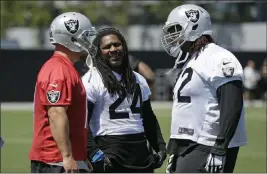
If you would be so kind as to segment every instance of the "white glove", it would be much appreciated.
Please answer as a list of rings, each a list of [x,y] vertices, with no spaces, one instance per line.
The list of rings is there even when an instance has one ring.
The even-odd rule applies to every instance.
[[[172,155],[169,156],[171,157],[169,157],[166,169],[166,173],[171,173],[171,168],[173,163],[174,155],[173,153]]]
[[[221,173],[219,172],[223,169],[223,165],[225,161],[226,156],[221,156],[213,154],[209,154],[209,155],[206,162],[205,169],[208,173]]]

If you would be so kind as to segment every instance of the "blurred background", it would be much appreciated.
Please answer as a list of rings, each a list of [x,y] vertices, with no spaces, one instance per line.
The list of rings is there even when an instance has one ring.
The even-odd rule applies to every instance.
[[[244,69],[245,79],[245,100],[247,120],[247,126],[249,137],[249,144],[240,154],[236,172],[266,172],[266,118],[267,74],[267,34],[266,30],[267,12],[267,2],[259,0],[245,1],[205,1],[201,0],[193,1],[188,0],[166,1],[109,1],[105,0],[101,1],[10,1],[1,1],[1,64],[0,73],[2,82],[0,86],[1,94],[1,134],[7,142],[1,154],[1,172],[29,172],[29,162],[27,157],[31,141],[32,129],[32,105],[35,81],[39,70],[43,64],[53,53],[54,46],[49,43],[48,29],[50,24],[55,17],[64,12],[73,11],[79,12],[88,16],[94,26],[98,29],[108,26],[117,27],[126,38],[131,55],[149,66],[154,74],[153,82],[151,86],[153,105],[164,133],[166,142],[168,140],[170,125],[170,114],[172,103],[172,90],[177,74],[168,77],[164,74],[174,65],[174,59],[166,54],[161,44],[162,28],[170,11],[178,5],[191,3],[202,6],[210,13],[212,22],[213,36],[217,44],[232,51],[239,60]],[[156,172],[164,172],[164,166]]]

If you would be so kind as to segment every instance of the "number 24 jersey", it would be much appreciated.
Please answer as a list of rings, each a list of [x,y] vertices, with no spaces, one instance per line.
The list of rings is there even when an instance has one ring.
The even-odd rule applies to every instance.
[[[217,97],[217,88],[226,83],[235,80],[243,81],[243,70],[239,62],[233,54],[211,42],[199,55],[197,58],[193,57],[186,62],[176,82],[173,92],[173,106],[172,111],[171,134],[170,138],[179,139],[187,139],[209,146],[213,146],[219,132],[219,124],[220,110]],[[243,108],[239,123],[235,133],[229,145],[231,147],[241,146],[246,144],[247,140],[245,128],[244,107]]]
[[[83,83],[85,87],[87,95],[87,100],[94,103],[94,107],[92,115],[90,119],[90,127],[94,137],[96,136],[111,135],[121,135],[141,133],[145,131],[144,130],[141,114],[141,102],[148,100],[151,94],[150,89],[145,79],[139,74],[135,72],[134,73],[136,77],[136,89],[133,95],[128,96],[124,92],[120,98],[117,94],[113,95],[109,94],[107,89],[104,85],[100,74],[95,67],[93,69],[88,71],[82,78]],[[121,79],[121,75],[115,72],[113,72],[119,82]]]

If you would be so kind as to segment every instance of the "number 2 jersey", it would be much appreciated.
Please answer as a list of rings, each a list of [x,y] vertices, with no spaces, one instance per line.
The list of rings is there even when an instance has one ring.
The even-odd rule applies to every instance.
[[[239,62],[232,53],[213,43],[210,43],[197,57],[193,57],[186,62],[176,82],[173,92],[173,106],[172,111],[171,134],[170,138],[175,139],[188,139],[207,146],[213,146],[219,132],[219,124],[220,110],[216,93],[218,88],[225,83],[236,80],[243,81],[243,70]],[[245,120],[244,107],[243,107],[238,125],[235,133],[228,147],[235,147],[245,145],[247,142],[245,127]]]
[[[151,93],[148,85],[145,79],[139,74],[135,72],[137,86],[134,95],[128,96],[124,96],[119,98],[118,94],[113,95],[109,94],[107,88],[105,87],[100,74],[96,68],[91,69],[82,78],[83,83],[85,87],[87,95],[87,100],[94,103],[94,107],[92,115],[90,119],[90,126],[93,136],[116,135],[120,135],[135,134],[144,132],[143,122],[140,111],[139,113],[141,105],[140,101],[144,101],[148,100]],[[119,82],[122,76],[115,72],[113,72]]]

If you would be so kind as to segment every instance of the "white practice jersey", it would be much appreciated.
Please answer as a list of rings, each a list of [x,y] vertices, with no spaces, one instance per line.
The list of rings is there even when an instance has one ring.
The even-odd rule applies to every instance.
[[[87,72],[82,78],[83,83],[85,87],[87,95],[87,100],[94,103],[94,109],[90,121],[90,127],[94,137],[96,136],[111,135],[121,135],[141,133],[144,132],[143,121],[141,114],[141,102],[148,100],[151,93],[150,89],[145,79],[139,74],[135,72],[134,73],[136,77],[136,89],[134,95],[128,96],[124,96],[120,98],[118,94],[113,96],[109,94],[107,88],[105,87],[100,74],[96,68],[94,68]],[[116,77],[118,81],[121,80],[121,75],[113,72]]]
[[[243,70],[238,60],[232,53],[213,43],[210,43],[199,55],[197,58],[192,58],[187,62],[185,64],[175,85],[173,92],[174,96],[173,97],[172,120],[171,127],[171,138],[178,139],[188,139],[207,146],[213,146],[219,132],[219,122],[220,112],[216,94],[217,88],[226,83],[231,81],[238,80],[243,81]],[[247,142],[247,138],[245,128],[245,121],[244,106],[243,108],[239,123],[235,133],[228,147],[235,147],[245,145]]]

